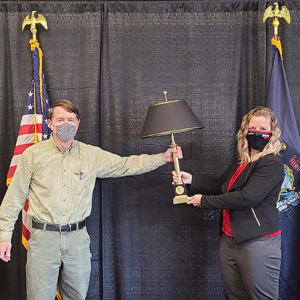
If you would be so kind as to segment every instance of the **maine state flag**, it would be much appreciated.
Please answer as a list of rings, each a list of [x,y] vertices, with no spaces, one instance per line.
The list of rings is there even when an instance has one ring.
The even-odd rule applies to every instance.
[[[278,120],[278,125],[281,130],[281,140],[283,144],[283,149],[281,153],[284,163],[284,168],[285,176],[277,206],[279,211],[280,219],[280,225],[282,232],[282,259],[280,279],[280,296],[281,300],[299,300],[300,298],[300,219],[299,191],[300,187],[300,138],[287,80],[283,63],[281,43],[279,40],[272,39],[273,51],[273,62],[266,105],[273,110]]]

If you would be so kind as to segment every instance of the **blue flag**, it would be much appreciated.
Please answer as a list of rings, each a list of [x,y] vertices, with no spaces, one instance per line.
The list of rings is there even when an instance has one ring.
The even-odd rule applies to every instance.
[[[278,125],[281,130],[281,140],[283,144],[283,150],[281,153],[284,163],[284,168],[285,176],[277,206],[280,216],[280,225],[282,232],[282,259],[279,291],[281,300],[299,300],[300,298],[300,219],[299,191],[300,187],[300,138],[289,89],[282,58],[281,44],[279,40],[272,39],[273,51],[273,62],[266,105],[273,110],[278,120]]]

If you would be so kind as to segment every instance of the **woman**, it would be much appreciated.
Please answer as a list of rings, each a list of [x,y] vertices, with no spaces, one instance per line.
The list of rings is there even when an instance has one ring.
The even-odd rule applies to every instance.
[[[226,291],[230,300],[257,299],[278,299],[279,281],[281,258],[281,232],[279,228],[279,218],[276,206],[284,176],[283,163],[279,155],[281,148],[280,133],[275,115],[268,107],[258,107],[253,109],[243,118],[241,126],[237,136],[238,144],[238,156],[239,160],[232,165],[225,174],[223,182],[217,195],[202,195],[203,191],[207,191],[211,182],[206,176],[193,176],[186,172],[180,172],[181,179],[186,184],[190,184],[189,193],[193,195],[187,204],[203,208],[222,209],[221,218],[221,235],[219,253],[221,271]],[[178,177],[173,171],[173,183],[179,182]]]

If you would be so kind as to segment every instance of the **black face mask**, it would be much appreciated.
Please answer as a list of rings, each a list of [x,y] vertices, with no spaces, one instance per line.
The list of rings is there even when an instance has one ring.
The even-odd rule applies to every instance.
[[[272,135],[272,132],[270,131],[265,131],[249,130],[247,134],[247,138],[249,146],[254,149],[257,150],[262,150],[266,145],[269,141]]]

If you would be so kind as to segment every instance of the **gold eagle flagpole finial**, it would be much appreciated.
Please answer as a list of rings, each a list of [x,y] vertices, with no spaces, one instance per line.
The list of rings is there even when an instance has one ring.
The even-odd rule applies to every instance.
[[[29,25],[30,25],[30,30],[32,34],[32,38],[35,40],[37,40],[36,33],[37,35],[37,30],[36,26],[37,24],[41,24],[46,30],[48,29],[47,22],[45,18],[42,14],[37,14],[37,17],[35,17],[35,15],[36,11],[32,11],[31,16],[29,15],[27,15],[24,19],[22,23],[22,32],[26,26]]]
[[[281,6],[281,9],[279,9],[279,6],[277,2],[274,2],[275,7],[272,11],[272,5],[269,6],[265,11],[263,17],[263,22],[265,22],[267,18],[272,17],[273,19],[272,26],[273,24],[274,30],[274,39],[277,40],[278,40],[278,28],[280,23],[278,18],[284,18],[288,24],[289,22],[290,24],[290,15],[289,11],[286,6]]]

